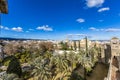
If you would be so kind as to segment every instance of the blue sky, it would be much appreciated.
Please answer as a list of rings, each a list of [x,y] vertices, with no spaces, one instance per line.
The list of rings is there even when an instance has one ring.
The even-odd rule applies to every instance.
[[[67,35],[70,39],[78,38],[76,39],[80,39],[85,35],[90,36],[90,39],[98,39],[102,40],[105,39],[109,39],[114,36],[119,37],[120,39],[120,5],[119,7],[120,0],[8,0],[8,9],[9,13],[7,14],[1,14],[1,32],[0,36],[3,37],[25,38],[42,39],[52,39],[59,40],[66,39]]]

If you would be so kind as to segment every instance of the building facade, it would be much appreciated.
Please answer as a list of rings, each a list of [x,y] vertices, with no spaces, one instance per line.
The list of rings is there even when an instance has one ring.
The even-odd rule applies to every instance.
[[[115,37],[114,36],[111,40],[111,50],[112,56],[120,56],[120,42],[119,38]]]

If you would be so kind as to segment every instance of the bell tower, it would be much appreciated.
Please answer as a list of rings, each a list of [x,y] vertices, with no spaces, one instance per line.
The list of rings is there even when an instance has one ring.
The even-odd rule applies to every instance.
[[[117,37],[113,37],[111,40],[111,51],[112,57],[117,56],[119,56],[120,54],[120,41]]]

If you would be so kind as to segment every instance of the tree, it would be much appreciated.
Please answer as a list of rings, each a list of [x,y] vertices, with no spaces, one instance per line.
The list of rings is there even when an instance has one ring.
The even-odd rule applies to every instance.
[[[80,44],[81,46],[80,42],[80,40],[78,46],[80,52],[81,47]]]
[[[85,37],[86,49],[86,56],[88,56],[88,43],[87,36]]]
[[[71,75],[69,80],[84,80],[78,73],[73,71]]]
[[[39,45],[40,50],[41,54],[43,54],[48,51],[51,52],[53,52],[54,48],[53,43],[49,42],[41,42]]]
[[[11,55],[15,54],[18,50],[18,45],[15,43],[9,43],[5,45],[4,48],[4,52],[9,55]],[[13,46],[13,44],[14,44],[14,45]]]
[[[76,41],[74,41],[74,50],[78,49],[77,48]]]
[[[12,58],[7,69],[7,73],[9,74],[13,73],[18,75],[20,78],[22,74],[22,71],[19,60],[15,57],[13,56],[11,56]]]
[[[98,60],[98,58],[99,48],[95,47],[94,47],[92,48],[91,48],[89,52],[90,52],[92,63],[93,66]]]
[[[19,79],[18,75],[11,73],[13,74],[7,74],[7,76],[5,80],[22,80],[20,79]]]
[[[65,42],[60,42],[61,48],[63,50],[68,50],[68,48],[69,48],[67,43],[66,42],[64,43]]]
[[[33,75],[35,75],[33,76],[39,80],[48,80],[49,77],[50,79],[50,70],[49,72],[50,67],[49,69],[50,66],[47,66],[47,65],[45,61],[42,57],[39,57],[35,59],[32,64],[33,64],[34,68],[32,74]]]
[[[67,70],[68,66],[68,60],[61,56],[56,56],[55,58],[55,62],[57,69],[58,72],[63,72],[61,71]]]

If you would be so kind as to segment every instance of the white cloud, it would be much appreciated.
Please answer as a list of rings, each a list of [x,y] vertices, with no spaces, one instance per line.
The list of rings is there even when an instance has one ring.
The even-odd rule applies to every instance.
[[[76,20],[77,22],[81,23],[85,22],[85,19],[81,18],[80,18]]]
[[[53,31],[53,29],[47,25],[42,25],[44,26],[40,26],[35,29],[39,30],[50,31]]]
[[[22,32],[24,30],[20,27],[13,27],[11,30],[19,32]]]
[[[99,31],[105,31],[105,29],[99,29]]]
[[[34,31],[34,29],[29,29],[29,31]]]
[[[0,24],[0,28],[3,29],[5,27],[1,25]]]
[[[10,30],[8,29],[10,28],[0,25],[0,29]]]
[[[77,39],[81,37],[86,37],[87,35],[88,38],[92,38],[92,36],[91,35],[83,34],[67,34],[67,38],[73,38],[74,36],[74,40],[76,38]]]
[[[120,29],[118,28],[109,28],[104,31],[108,32],[120,32]]]
[[[91,30],[96,30],[96,28],[92,27],[88,28]]]
[[[9,28],[8,27],[4,27],[5,30],[9,30]]]
[[[99,31],[112,32],[120,32],[120,28],[109,28],[103,29],[99,29],[92,27],[91,27],[88,29],[95,31]]]
[[[22,32],[24,30],[20,27],[15,27],[11,28],[0,25],[0,29],[9,30],[20,32]]]
[[[86,34],[68,34],[67,36],[71,37],[74,36],[86,36]]]
[[[86,34],[74,34],[77,36],[86,36]]]
[[[86,3],[87,7],[91,8],[94,7],[98,7],[102,6],[102,5],[104,2],[104,0],[86,0]]]
[[[100,30],[95,28],[95,27],[90,27],[89,29],[94,31],[98,31]]]
[[[108,11],[111,9],[108,7],[104,7],[106,8],[101,8],[97,11],[99,12]]]

